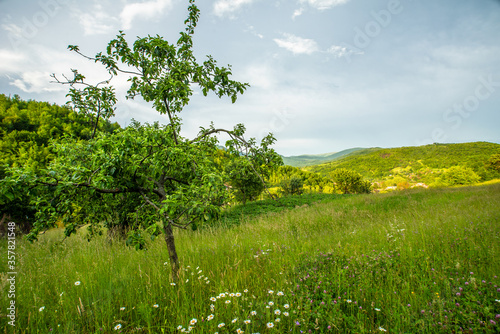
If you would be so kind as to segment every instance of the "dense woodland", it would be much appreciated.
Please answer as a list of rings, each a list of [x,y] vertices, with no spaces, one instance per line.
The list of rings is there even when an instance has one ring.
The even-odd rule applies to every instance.
[[[90,138],[94,121],[88,117],[73,111],[70,107],[29,100],[25,101],[16,95],[12,97],[0,93],[0,177],[4,176],[5,167],[14,167],[27,166],[34,169],[46,166],[53,157],[50,146],[51,141],[67,136],[85,140]],[[121,127],[117,124],[105,121],[99,123],[100,131],[111,133]]]

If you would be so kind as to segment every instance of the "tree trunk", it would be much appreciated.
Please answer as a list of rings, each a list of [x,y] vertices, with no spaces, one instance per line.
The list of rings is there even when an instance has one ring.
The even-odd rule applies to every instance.
[[[164,228],[165,238],[169,255],[171,265],[172,273],[172,278],[174,282],[178,282],[179,270],[180,270],[177,253],[176,250],[175,243],[172,226],[169,222],[165,222]]]

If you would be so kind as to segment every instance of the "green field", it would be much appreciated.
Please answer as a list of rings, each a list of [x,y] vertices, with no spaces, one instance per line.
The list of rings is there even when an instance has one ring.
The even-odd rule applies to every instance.
[[[193,333],[263,333],[465,333],[499,333],[500,324],[500,184],[484,186],[395,192],[394,193],[306,198],[277,208],[265,202],[249,207],[232,209],[232,223],[239,216],[238,223],[176,232],[176,239],[182,270],[180,281],[172,286],[166,243],[160,238],[150,242],[146,252],[128,248],[120,241],[109,241],[106,236],[87,242],[83,232],[64,241],[60,230],[49,231],[32,245],[18,238],[16,245],[16,326],[14,332],[6,317],[7,294],[1,293],[0,328],[6,333],[179,333],[188,331],[191,321]],[[6,272],[7,244],[3,240],[0,249],[2,256],[1,271]],[[1,274],[1,290],[8,291],[7,275]]]

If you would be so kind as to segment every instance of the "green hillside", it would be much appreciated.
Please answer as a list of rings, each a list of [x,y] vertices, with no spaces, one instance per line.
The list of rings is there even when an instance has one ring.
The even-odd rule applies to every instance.
[[[304,168],[306,170],[326,176],[332,171],[339,168],[344,168],[355,171],[372,181],[377,181],[400,175],[407,181],[420,182],[428,182],[441,172],[453,166],[459,166],[471,169],[484,181],[500,177],[499,172],[488,167],[488,162],[492,155],[500,153],[500,144],[484,142],[474,142],[458,144],[435,144],[416,147],[408,147],[381,149],[373,149],[357,151],[334,161]]]
[[[282,157],[285,165],[296,167],[303,167],[320,164],[339,159],[347,155],[360,151],[364,151],[367,149],[359,148],[351,148],[338,152],[326,153],[322,154],[310,155],[303,155],[286,157]],[[371,148],[367,150],[372,150]]]

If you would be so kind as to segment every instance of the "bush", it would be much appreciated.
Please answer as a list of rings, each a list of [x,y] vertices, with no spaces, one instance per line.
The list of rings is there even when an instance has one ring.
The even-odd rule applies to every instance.
[[[454,166],[442,172],[444,173],[439,177],[439,183],[446,186],[467,185],[477,183],[480,181],[480,177],[471,169],[460,166]]]
[[[289,178],[285,179],[281,181],[280,185],[281,189],[281,193],[284,195],[298,195],[302,194],[304,189],[303,188],[304,182],[301,177],[297,176],[292,176]]]
[[[361,174],[342,168],[337,169],[330,174],[337,190],[344,194],[367,193],[371,193],[371,184],[369,181],[363,180]]]

